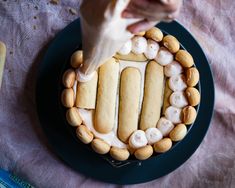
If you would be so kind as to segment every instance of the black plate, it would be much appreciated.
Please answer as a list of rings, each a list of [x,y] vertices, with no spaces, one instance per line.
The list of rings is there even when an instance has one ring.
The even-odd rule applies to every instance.
[[[185,138],[169,151],[161,155],[156,156],[142,162],[142,164],[132,163],[119,168],[115,168],[97,154],[92,151],[88,150],[73,137],[70,132],[64,116],[61,112],[61,105],[59,100],[60,96],[61,74],[64,69],[66,63],[74,50],[80,46],[81,40],[80,21],[76,20],[59,33],[51,44],[40,67],[38,77],[36,93],[37,107],[40,121],[43,129],[51,145],[58,156],[74,169],[83,174],[101,181],[119,184],[130,184],[141,183],[153,180],[169,173],[185,162],[195,151],[202,141],[208,129],[213,112],[214,100],[214,87],[212,75],[207,59],[200,46],[192,36],[185,28],[175,21],[171,23],[161,23],[156,26],[167,33],[174,35],[181,43],[183,47],[191,53],[195,61],[195,63],[200,73],[201,101],[196,120]]]

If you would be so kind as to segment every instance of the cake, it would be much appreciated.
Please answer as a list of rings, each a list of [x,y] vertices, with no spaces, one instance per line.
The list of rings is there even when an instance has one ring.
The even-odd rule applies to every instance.
[[[182,140],[186,135],[188,131],[188,127],[195,121],[197,114],[196,108],[200,101],[200,93],[197,86],[199,81],[199,73],[194,63],[193,57],[185,50],[180,48],[180,43],[173,35],[164,35],[160,29],[155,27],[145,32],[141,32],[125,43],[121,49],[111,58],[104,63],[101,67],[90,76],[89,81],[84,82],[78,72],[79,67],[83,64],[83,54],[82,50],[75,51],[71,57],[70,68],[65,71],[63,75],[62,81],[64,89],[61,94],[61,100],[62,104],[66,109],[66,117],[67,121],[74,129],[79,140],[85,144],[89,144],[96,153],[103,154],[110,154],[115,160],[124,161],[133,156],[139,160],[146,160],[154,154],[158,154],[166,152],[171,149],[173,144]]]

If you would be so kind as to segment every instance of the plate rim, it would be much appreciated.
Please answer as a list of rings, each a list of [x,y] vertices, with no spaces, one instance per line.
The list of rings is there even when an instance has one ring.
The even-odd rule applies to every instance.
[[[174,165],[175,166],[166,172],[162,173],[162,175],[155,178],[149,178],[147,177],[138,181],[138,179],[136,179],[132,181],[131,180],[127,181],[125,178],[118,181],[116,181],[109,179],[105,179],[99,178],[93,174],[89,174],[84,172],[85,171],[82,172],[77,169],[75,170],[93,178],[106,182],[124,185],[125,184],[132,184],[141,183],[153,180],[160,177],[165,175],[173,171],[181,165],[187,160],[189,159],[199,146],[205,136],[207,131],[208,131],[211,119],[212,119],[214,106],[214,84],[212,72],[209,65],[207,58],[201,47],[194,37],[180,24],[178,22],[174,21],[167,26],[171,26],[175,24],[185,32],[198,47],[201,52],[201,56],[206,60],[206,64],[208,65],[210,75],[209,75],[212,82],[211,84],[212,103],[210,115],[209,122],[207,126],[203,131],[202,136],[201,134],[201,139],[196,146],[194,144],[194,148],[191,152],[188,157],[184,158],[184,160],[181,160],[180,164]],[[71,162],[64,158],[68,155],[60,153],[56,147],[51,139],[50,134],[44,124],[42,119],[42,113],[40,107],[40,100],[41,102],[40,95],[41,82],[43,71],[43,64],[48,61],[46,60],[51,58],[50,57],[50,50],[54,48],[55,43],[59,43],[57,42],[61,40],[60,38],[64,36],[63,35],[74,27],[74,26],[79,24],[79,18],[71,23],[56,35],[55,39],[53,40],[49,46],[41,64],[39,70],[37,79],[36,94],[37,109],[40,121],[40,125],[41,125],[46,136],[50,144],[57,155],[64,161],[71,166]],[[150,159],[146,161],[142,161],[143,165],[148,165],[154,160]],[[164,31],[165,30],[160,27],[166,27],[167,23],[161,23],[157,25],[157,26]],[[95,157],[97,155],[93,152]],[[158,156],[159,159],[162,156]],[[114,167],[112,170],[116,170]],[[199,110],[199,112],[201,107],[200,105]],[[170,32],[165,31],[168,33]],[[106,161],[103,162],[107,163]],[[201,84],[201,79],[200,82]]]

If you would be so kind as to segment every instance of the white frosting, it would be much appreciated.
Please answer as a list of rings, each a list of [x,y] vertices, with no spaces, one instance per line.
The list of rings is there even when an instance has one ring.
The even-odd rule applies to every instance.
[[[91,80],[95,74],[95,72],[91,73],[92,74],[87,74],[87,75],[83,73],[78,69],[76,69],[76,79],[80,82],[86,82]]]
[[[163,136],[167,136],[174,127],[173,123],[169,120],[164,117],[161,117],[158,122],[157,125],[157,127],[163,135]]]
[[[185,81],[185,76],[181,74],[179,75],[177,75],[170,77],[169,82],[168,81],[170,89],[174,91],[182,91],[186,89],[187,87],[187,85]]]
[[[133,132],[129,139],[129,145],[133,148],[139,148],[144,146],[147,145],[148,141],[146,137],[145,132],[142,130],[135,130],[137,131]]]
[[[129,40],[121,47],[121,49],[117,52],[122,55],[126,55],[130,53],[132,48],[132,42],[133,41]]]
[[[93,123],[94,114],[94,110],[91,110],[79,109],[80,114],[83,120],[83,122],[88,128],[95,136],[96,137],[101,139],[108,143],[109,145],[114,146],[120,148],[125,148],[128,146],[120,140],[117,135],[118,121],[117,122],[118,116],[119,96],[119,89],[117,92],[116,108],[115,113],[115,122],[113,130],[107,134],[103,134],[96,131],[94,127],[94,121]],[[127,67],[135,67],[139,69],[141,76],[141,89],[139,105],[139,115],[141,112],[141,106],[143,99],[144,82],[146,65],[147,65],[147,61],[145,62],[136,62],[119,60],[120,70],[120,72]],[[78,87],[74,85],[73,87],[75,95],[76,97],[77,88]]]
[[[139,36],[134,36],[132,39],[132,52],[136,54],[141,54],[145,52],[147,47],[147,41],[145,37]]]
[[[146,137],[148,141],[148,144],[152,145],[153,144],[162,139],[163,136],[160,130],[154,127],[150,127],[152,128],[149,128],[145,131]]]
[[[149,39],[147,41],[147,47],[144,53],[147,58],[150,59],[154,59],[157,55],[159,48],[159,44],[153,40]]]
[[[161,47],[155,59],[160,65],[164,66],[171,63],[173,60],[173,54],[170,52],[165,48]]]
[[[76,102],[76,98],[77,88],[77,81],[76,79],[73,86],[74,96],[74,104]]]
[[[183,68],[177,61],[173,61],[173,62],[169,64],[164,67],[164,72],[165,76],[170,77],[181,74],[183,72]]]
[[[174,106],[169,106],[165,111],[165,115],[167,119],[171,121],[172,123],[176,124],[181,123],[181,111],[183,111],[179,108],[173,107]]]
[[[169,100],[171,105],[178,108],[182,108],[188,105],[188,103],[187,99],[184,94],[184,92],[180,91],[176,91],[172,93]]]

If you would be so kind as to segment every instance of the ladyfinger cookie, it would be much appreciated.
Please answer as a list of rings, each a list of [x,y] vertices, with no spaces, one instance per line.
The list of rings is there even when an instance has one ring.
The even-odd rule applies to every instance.
[[[128,159],[130,155],[129,151],[125,148],[121,148],[113,147],[110,149],[110,154],[112,157],[113,158],[116,160],[121,161],[127,160]]]
[[[101,66],[99,70],[99,77],[98,86],[97,99],[95,115],[95,128],[98,132],[102,133],[106,133],[110,132],[113,128],[115,119],[115,108],[117,92],[119,73],[119,63],[116,62],[114,58],[111,58],[111,59]]]
[[[194,107],[190,106],[185,106],[187,107],[183,108],[182,113],[183,118],[182,118],[185,125],[189,125],[193,123],[195,121],[197,114],[196,109]]]
[[[68,69],[63,75],[62,81],[64,86],[67,88],[69,88],[73,87],[76,77],[75,71],[72,69]]]
[[[77,108],[75,107],[71,107],[73,108],[69,108],[66,113],[66,118],[68,122],[71,126],[77,126],[82,124],[82,119]]]
[[[74,92],[72,88],[68,88],[70,89],[64,89],[62,92],[61,97],[61,101],[63,105],[64,106],[68,108],[70,108],[74,106]]]
[[[176,53],[175,58],[183,67],[188,68],[192,66],[193,66],[194,62],[193,58],[191,54],[185,50],[180,50]]]
[[[77,87],[76,101],[75,103],[76,107],[87,109],[95,109],[96,99],[97,85],[98,75],[96,71],[93,77],[90,81],[84,82],[78,82]]]
[[[196,88],[192,87],[188,87],[185,92],[186,95],[188,99],[189,104],[192,106],[197,106],[200,102],[200,94],[198,90]]]
[[[96,138],[91,142],[91,146],[95,152],[101,154],[105,154],[109,152],[110,150],[110,145],[108,144],[104,141],[98,138]]]
[[[141,32],[135,34],[135,35],[140,36],[144,36],[146,32],[145,31],[141,31]]]
[[[162,111],[165,116],[165,113],[166,109],[170,106],[170,102],[169,99],[172,93],[172,91],[169,87],[169,82],[168,84],[169,79],[167,79],[165,83],[164,95],[163,106]]]
[[[160,117],[161,112],[162,96],[162,91],[164,79],[164,76],[163,67],[155,62],[156,61],[150,61],[147,66],[145,74],[145,79],[144,94],[140,123],[140,128],[141,130],[145,130],[151,127],[156,127],[156,125]]]
[[[154,144],[154,151],[158,153],[163,153],[169,150],[172,146],[172,142],[170,138],[163,138],[163,139],[159,141]]]
[[[77,127],[76,132],[77,137],[85,144],[89,144],[93,140],[94,136],[90,130],[84,125],[81,125]]]
[[[154,27],[152,28],[147,31],[146,30],[145,36],[146,38],[154,40],[157,42],[158,42],[162,41],[163,37],[163,33],[162,32],[159,28]]]
[[[132,61],[142,62],[143,61],[147,61],[147,59],[144,54],[135,54],[132,52],[130,52],[130,53],[126,55],[122,55],[118,53],[114,56],[116,58],[121,60]]]
[[[199,81],[199,71],[196,69],[198,68],[192,67],[186,70],[186,81],[187,85],[192,87],[196,85]]]
[[[153,153],[153,149],[151,145],[147,145],[141,148],[138,148],[135,152],[134,154],[137,159],[141,160],[145,160],[149,158]]]
[[[82,50],[78,50],[74,52],[71,57],[70,63],[73,68],[79,68],[83,62],[83,51]]]
[[[180,48],[180,44],[179,42],[174,36],[170,35],[166,35],[163,39],[163,45],[172,53],[176,53]]]
[[[119,139],[127,144],[129,136],[138,128],[138,112],[140,96],[140,92],[141,76],[140,72],[137,68],[129,67],[123,70],[121,74],[121,79],[119,95],[119,115],[118,120],[119,118],[118,135]]]
[[[1,85],[3,76],[3,72],[6,58],[6,47],[4,43],[0,41],[0,88],[1,90]]]
[[[187,132],[187,127],[183,124],[179,124],[170,132],[169,136],[172,141],[179,141],[181,140],[186,136]]]

